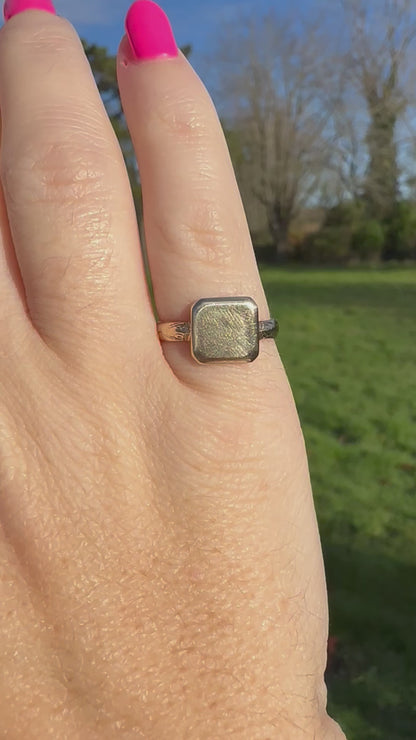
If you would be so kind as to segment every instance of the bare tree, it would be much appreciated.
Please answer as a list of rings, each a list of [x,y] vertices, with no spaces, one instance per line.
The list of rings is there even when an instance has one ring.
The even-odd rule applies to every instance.
[[[332,185],[332,202],[338,203],[348,199],[356,201],[362,197],[368,160],[366,141],[366,135],[368,127],[368,115],[361,97],[352,87],[347,77],[345,66],[341,57],[336,63],[339,68],[338,84],[334,86],[335,95],[328,102],[328,108],[330,115],[330,122],[328,138],[329,156],[329,174]]]
[[[283,19],[272,13],[255,22],[246,20],[239,26],[228,27],[224,36],[220,41],[216,58],[221,80],[220,96],[225,106],[230,127],[236,129],[240,138],[243,155],[238,170],[245,183],[249,182],[252,194],[264,208],[269,228],[279,254],[283,257],[288,251],[290,226],[301,208],[319,191],[319,182],[327,164],[328,152],[324,134],[328,124],[328,110],[324,104],[325,84],[329,77],[319,32],[319,23],[304,29],[296,22]]]
[[[382,219],[390,213],[398,198],[399,184],[397,125],[407,110],[409,102],[406,86],[410,58],[410,51],[416,38],[416,26],[414,2],[410,0],[343,0],[343,7],[350,34],[350,47],[346,60],[351,77],[366,103],[369,120],[366,142],[368,153],[368,166],[365,187],[366,198],[372,215]]]
[[[253,20],[242,18],[240,23],[226,26],[215,50],[215,65],[220,83],[217,87],[218,103],[236,155],[234,160],[244,201],[260,221],[263,216],[280,255],[287,255],[291,225],[305,207],[365,198],[370,216],[383,220],[394,211],[404,179],[404,169],[409,170],[408,181],[413,185],[415,168],[409,166],[405,152],[416,151],[404,121],[416,120],[411,114],[416,80],[410,77],[412,67],[416,70],[416,0],[341,0],[326,6],[324,21],[317,12],[293,19],[277,11]]]

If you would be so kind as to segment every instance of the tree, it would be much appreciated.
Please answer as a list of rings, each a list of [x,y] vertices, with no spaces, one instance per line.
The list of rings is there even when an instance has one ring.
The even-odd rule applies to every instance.
[[[366,168],[367,156],[366,135],[368,124],[368,117],[363,107],[361,98],[351,86],[345,66],[341,59],[333,61],[339,68],[339,75],[337,83],[334,87],[334,96],[329,99],[328,111],[330,118],[329,134],[328,138],[329,160],[328,174],[329,182],[329,198],[323,201],[324,206],[329,207],[346,200],[357,201],[363,197]]]
[[[280,256],[286,256],[289,249],[289,233],[292,222],[302,206],[319,190],[319,182],[327,162],[328,150],[323,133],[328,125],[328,113],[324,102],[325,80],[330,78],[323,55],[318,23],[300,28],[299,21],[282,20],[273,12],[256,21],[249,21],[226,29],[225,36],[220,38],[216,59],[221,82],[218,92],[228,128],[237,132],[242,145],[243,159],[236,168],[243,191],[248,184],[252,195],[264,207],[270,231]]]
[[[369,121],[366,139],[369,160],[365,185],[365,195],[371,217],[383,220],[391,216],[399,195],[399,175],[397,134],[397,125],[408,107],[408,100],[404,84],[406,69],[409,62],[409,50],[416,36],[416,21],[411,0],[348,0],[344,0],[344,8],[350,31],[350,48],[347,55],[347,64],[357,88],[365,100]]]

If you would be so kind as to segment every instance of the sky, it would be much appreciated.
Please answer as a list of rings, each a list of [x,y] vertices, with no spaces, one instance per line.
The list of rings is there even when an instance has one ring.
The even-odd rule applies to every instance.
[[[193,48],[192,61],[197,70],[200,62],[205,55],[209,54],[209,48],[215,38],[215,33],[224,21],[230,21],[242,14],[263,12],[274,8],[287,7],[287,0],[161,0],[161,4],[169,17],[179,46],[191,44]],[[75,27],[80,36],[93,43],[107,47],[112,54],[116,53],[120,41],[124,33],[124,18],[131,3],[130,0],[55,0],[55,6],[59,15],[67,17]],[[291,0],[290,6],[297,6],[303,11],[309,6],[317,7],[323,0]]]
[[[170,18],[177,41],[180,46],[190,43],[195,47],[195,51],[205,51],[211,34],[215,33],[215,28],[224,19],[232,19],[239,14],[260,6],[266,9],[280,3],[284,5],[284,0],[221,0],[162,0],[161,5]],[[92,41],[109,47],[110,52],[115,53],[124,31],[124,19],[131,2],[127,0],[55,0],[55,6],[59,15],[64,15],[73,23],[79,34]]]

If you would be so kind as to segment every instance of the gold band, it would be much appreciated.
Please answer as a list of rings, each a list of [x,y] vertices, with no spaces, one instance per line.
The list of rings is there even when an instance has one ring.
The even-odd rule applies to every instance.
[[[190,341],[191,326],[189,322],[170,322],[166,323],[158,323],[157,326],[159,338],[161,341],[174,342],[185,342]]]
[[[173,342],[190,342],[191,326],[190,322],[169,322],[163,323],[161,322],[157,324],[157,328],[160,341]],[[278,325],[276,319],[272,319],[259,322],[259,339],[274,338],[278,331]]]

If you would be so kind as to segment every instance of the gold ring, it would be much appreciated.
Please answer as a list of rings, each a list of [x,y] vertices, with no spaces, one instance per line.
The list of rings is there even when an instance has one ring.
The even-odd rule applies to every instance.
[[[192,357],[200,364],[238,362],[252,362],[259,356],[259,340],[275,338],[280,327],[274,318],[259,322],[257,305],[253,299],[248,297],[202,298],[192,305],[189,322],[158,322],[157,327],[159,340],[170,342],[190,342]]]

